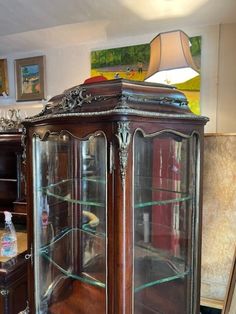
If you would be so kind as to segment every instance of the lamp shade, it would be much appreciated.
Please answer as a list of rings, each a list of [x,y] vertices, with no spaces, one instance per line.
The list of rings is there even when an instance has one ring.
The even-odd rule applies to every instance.
[[[190,51],[190,42],[188,36],[182,31],[178,30],[176,31],[161,33],[152,40],[150,44],[150,58],[148,70],[147,75],[145,81],[169,84],[175,84],[179,83],[184,82],[198,75],[199,71],[195,65]]]

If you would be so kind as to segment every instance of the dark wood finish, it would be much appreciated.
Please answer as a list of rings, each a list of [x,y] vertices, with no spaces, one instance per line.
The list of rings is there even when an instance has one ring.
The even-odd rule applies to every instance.
[[[9,260],[9,261],[0,263],[0,313],[5,314],[17,314],[26,308],[27,304],[27,263],[24,257],[25,253],[22,253],[16,257]]]
[[[71,284],[72,286],[72,290],[69,295],[66,299],[59,302],[54,303],[49,309],[51,314],[62,314],[66,313],[67,314],[82,313],[86,314],[97,313],[103,313],[105,306],[105,296],[104,292],[102,288],[95,287],[78,281],[76,281]],[[78,295],[80,296],[78,299]]]
[[[66,130],[78,138],[84,138],[97,131],[101,131],[106,135],[108,150],[108,171],[107,175],[108,189],[108,220],[107,271],[108,275],[107,300],[109,314],[133,314],[133,245],[133,147],[132,141],[135,130],[141,128],[147,134],[169,130],[174,130],[189,137],[193,132],[198,133],[201,148],[199,151],[201,163],[203,150],[202,144],[203,126],[207,122],[206,118],[190,114],[184,94],[166,86],[121,80],[116,80],[79,86],[65,92],[65,94],[54,97],[41,114],[25,121],[27,152],[27,185],[28,196],[27,200],[29,216],[29,246],[34,249],[34,232],[33,217],[29,209],[33,208],[33,198],[34,193],[32,178],[38,173],[33,173],[32,160],[32,138],[35,133],[42,139],[49,134]],[[105,289],[89,286],[78,281],[68,283],[68,295],[51,304],[50,313],[82,313],[104,313]],[[178,295],[179,287],[185,287],[180,294],[186,291],[187,282],[178,279],[173,289],[177,294],[169,300],[170,291],[166,283],[156,288],[150,288],[151,303],[157,298],[161,305],[161,313],[180,314],[180,310],[175,310],[175,304],[179,305],[178,309],[184,308],[184,304],[179,304],[184,297]],[[198,314],[200,302],[199,290],[200,276],[200,225],[196,224],[192,243],[197,244],[192,249],[194,253],[195,262],[193,285],[190,293],[193,305],[191,314]],[[35,314],[34,289],[35,285],[33,264],[29,262],[30,313]],[[130,122],[130,140],[126,150],[126,133],[122,139],[118,134],[118,126],[119,122]],[[122,160],[120,153],[126,153],[127,161],[125,178],[123,182],[121,176],[122,168]],[[196,215],[195,223],[201,220],[201,195],[200,202]],[[151,314],[154,310],[142,309],[141,313]],[[135,304],[135,308],[139,314],[142,304]]]
[[[14,201],[13,204],[14,207],[13,212],[14,214],[23,215],[25,214],[26,216],[26,202],[22,201]]]
[[[0,215],[1,227],[4,227],[4,210],[10,211],[13,215],[12,219],[16,229],[25,230],[26,228],[26,213],[25,190],[24,175],[22,161],[22,156],[23,148],[21,145],[21,132],[10,132],[6,133],[0,133]],[[24,252],[6,262],[0,262],[0,313],[5,314],[17,314],[26,308],[28,296],[27,293],[27,263],[24,257],[26,252]]]
[[[16,217],[16,221],[22,214],[22,219],[25,223],[26,219],[25,217],[26,213],[25,196],[24,175],[22,161],[22,155],[23,149],[21,145],[21,132],[11,132],[7,133],[0,133],[0,214],[5,210],[11,211],[13,214],[17,213]],[[14,217],[12,221],[15,221]],[[1,214],[1,218],[3,217]]]

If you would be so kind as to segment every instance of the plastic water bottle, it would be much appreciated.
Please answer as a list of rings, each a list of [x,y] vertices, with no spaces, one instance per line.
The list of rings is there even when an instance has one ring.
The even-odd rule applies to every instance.
[[[9,257],[13,257],[17,255],[18,252],[17,247],[17,239],[16,235],[15,228],[12,222],[12,215],[10,212],[6,211],[4,211],[5,219],[5,226],[2,237],[1,238],[1,256]]]

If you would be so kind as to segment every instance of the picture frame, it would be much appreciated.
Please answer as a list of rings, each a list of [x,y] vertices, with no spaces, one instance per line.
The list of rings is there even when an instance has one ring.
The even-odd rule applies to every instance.
[[[16,101],[28,101],[41,100],[45,98],[45,56],[35,56],[37,57],[32,57],[21,59],[15,59],[15,68],[16,90]]]
[[[7,59],[0,59],[0,96],[4,96],[8,95],[8,81],[7,64]]]

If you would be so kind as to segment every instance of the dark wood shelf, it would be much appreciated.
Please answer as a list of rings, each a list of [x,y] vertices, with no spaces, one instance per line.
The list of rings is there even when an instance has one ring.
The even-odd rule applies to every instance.
[[[0,223],[0,227],[4,228],[4,211],[10,211],[13,215],[12,220],[17,231],[20,231],[20,235],[18,246],[20,253],[15,257],[9,259],[7,258],[0,257],[0,288],[1,292],[0,299],[0,313],[5,314],[17,314],[26,308],[26,301],[28,297],[27,292],[27,263],[25,256],[27,248],[26,231],[26,207],[24,191],[23,172],[22,159],[21,132],[10,132],[8,133],[0,133]]]

